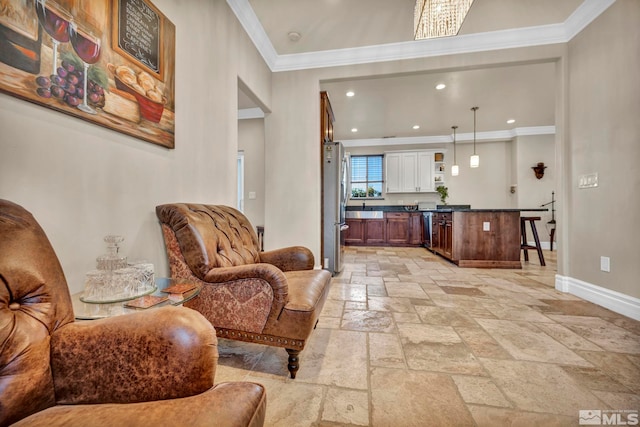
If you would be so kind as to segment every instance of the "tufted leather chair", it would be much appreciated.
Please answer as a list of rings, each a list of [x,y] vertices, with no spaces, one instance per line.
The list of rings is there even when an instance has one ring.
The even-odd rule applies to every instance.
[[[285,348],[288,354],[288,369],[294,379],[299,366],[299,355],[317,322],[328,294],[331,275],[327,270],[314,270],[314,256],[307,248],[298,246],[260,252],[257,235],[247,218],[239,211],[228,206],[179,203],[156,206],[156,213],[160,221],[167,250],[172,278],[200,281],[204,285],[200,294],[185,305],[202,313],[215,326],[218,337],[263,344]]]
[[[266,395],[262,385],[244,382],[213,384],[218,356],[216,335],[210,323],[195,311],[181,307],[166,307],[100,320],[75,322],[69,292],[61,266],[44,232],[30,213],[13,203],[0,199],[0,425],[33,426],[187,426],[263,426],[266,407]]]

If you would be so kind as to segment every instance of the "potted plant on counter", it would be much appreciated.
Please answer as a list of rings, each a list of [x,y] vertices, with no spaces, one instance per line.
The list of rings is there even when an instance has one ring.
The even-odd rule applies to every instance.
[[[448,194],[448,187],[442,185],[437,187],[436,186],[436,191],[439,193],[441,202],[445,205],[447,204],[446,200],[449,195]]]

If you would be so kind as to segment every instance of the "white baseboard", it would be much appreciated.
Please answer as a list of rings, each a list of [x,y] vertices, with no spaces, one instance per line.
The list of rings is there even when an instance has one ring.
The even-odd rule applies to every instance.
[[[549,250],[550,248],[550,242],[548,241],[540,241],[540,243],[541,249],[545,250]],[[528,241],[527,244],[533,246],[535,246],[535,241]],[[554,248],[557,248],[557,243],[554,238]]]
[[[556,275],[555,288],[562,292],[569,293],[623,315],[640,321],[640,299],[615,291],[585,282],[571,277]]]

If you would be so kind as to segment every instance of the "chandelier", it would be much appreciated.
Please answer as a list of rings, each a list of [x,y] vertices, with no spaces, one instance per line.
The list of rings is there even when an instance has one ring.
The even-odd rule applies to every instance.
[[[416,0],[414,11],[414,39],[417,40],[456,35],[460,28],[474,0]]]

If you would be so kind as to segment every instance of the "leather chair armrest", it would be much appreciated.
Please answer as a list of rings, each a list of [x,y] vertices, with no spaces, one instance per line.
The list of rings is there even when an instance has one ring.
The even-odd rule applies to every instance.
[[[229,267],[211,269],[204,277],[204,282],[215,283],[227,282],[244,279],[262,279],[269,283],[273,290],[274,301],[277,306],[286,304],[288,294],[288,285],[286,276],[278,267],[271,264],[263,263],[251,264]]]
[[[57,404],[100,403],[126,403],[159,400],[190,396],[203,392],[213,386],[218,356],[217,341],[214,328],[200,313],[187,308],[169,306],[100,320],[72,322],[53,333],[51,337],[51,362]]]
[[[247,382],[219,383],[203,393],[179,399],[143,402],[129,405],[111,404],[85,405],[57,405],[36,413],[17,422],[13,427],[35,426],[52,427],[119,426],[134,427],[163,426],[187,426],[191,427],[204,426],[229,427],[263,427],[265,418],[267,402],[266,390],[261,384]]]
[[[294,246],[259,253],[260,258],[260,262],[272,264],[276,266],[283,271],[310,270],[314,268],[314,262],[315,262],[313,254],[308,248],[301,246]]]

